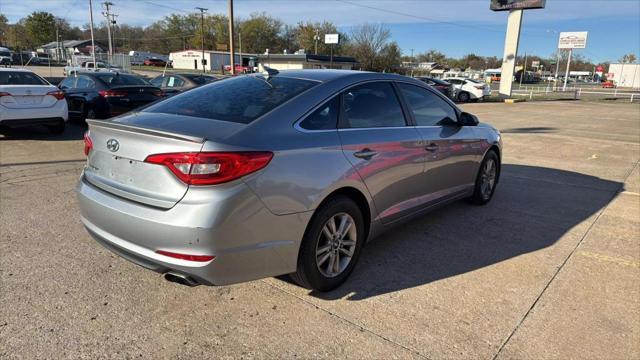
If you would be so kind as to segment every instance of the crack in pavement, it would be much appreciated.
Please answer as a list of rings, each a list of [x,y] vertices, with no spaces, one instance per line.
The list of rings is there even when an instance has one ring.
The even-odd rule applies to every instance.
[[[529,315],[536,306],[551,284],[562,270],[567,263],[573,256],[580,246],[590,233],[595,225],[617,196],[624,189],[624,185],[635,169],[640,163],[640,161],[636,161],[636,163],[628,170],[623,179],[620,186],[613,192],[609,201],[606,206],[599,211],[596,217],[586,230],[573,249],[556,270],[550,279],[539,294],[526,312],[506,339],[502,343],[498,350],[492,359],[496,360],[502,351],[514,335],[519,329]]]
[[[426,359],[430,358],[422,354],[418,351],[409,347],[399,343],[387,337],[369,329],[352,321],[318,305],[308,300],[288,291],[285,289],[274,285],[263,279],[261,282],[269,286],[282,292],[318,309],[332,316],[333,316],[346,323],[357,328],[393,345],[401,348],[421,358]]]

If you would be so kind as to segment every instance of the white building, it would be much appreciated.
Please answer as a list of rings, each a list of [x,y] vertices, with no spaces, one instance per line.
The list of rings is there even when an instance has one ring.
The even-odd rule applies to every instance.
[[[640,64],[627,64],[629,63],[621,64],[617,63],[615,64],[610,64],[607,77],[607,80],[613,80],[617,86],[621,87],[625,87],[640,88]]]
[[[259,62],[264,65],[277,70],[300,69],[334,69],[351,70],[357,62],[353,57],[335,56],[332,58],[328,55],[300,54],[264,54],[258,56]]]
[[[202,50],[185,50],[183,51],[171,52],[169,58],[172,62],[173,69],[189,69],[202,70]],[[221,72],[224,66],[230,65],[230,52],[205,50],[206,68],[207,71],[212,71]],[[242,64],[244,65],[249,61],[250,54],[246,54],[242,53]],[[240,64],[241,54],[235,53],[234,57],[236,66]]]

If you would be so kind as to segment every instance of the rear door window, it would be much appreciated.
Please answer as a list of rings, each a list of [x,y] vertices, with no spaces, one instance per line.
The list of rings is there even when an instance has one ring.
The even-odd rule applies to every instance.
[[[213,83],[167,99],[145,109],[144,112],[173,114],[214,119],[247,124],[292,98],[318,84],[318,82],[308,80],[274,76],[269,79],[259,76],[250,75],[227,79]]]
[[[343,114],[340,119],[340,128],[364,128],[393,127],[406,126],[406,122],[404,116],[400,103],[390,82],[373,82],[357,86],[350,89],[343,93]]]

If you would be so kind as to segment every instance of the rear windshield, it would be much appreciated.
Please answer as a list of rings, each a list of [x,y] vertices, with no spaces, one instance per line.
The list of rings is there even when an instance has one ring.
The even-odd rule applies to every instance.
[[[183,75],[186,77],[197,84],[200,85],[211,82],[215,81],[216,79],[215,77],[198,75]]]
[[[145,112],[174,114],[213,119],[247,124],[295,96],[317,84],[313,81],[275,76],[267,80],[259,76],[241,76],[213,83],[170,98],[147,108]]]
[[[106,73],[102,74],[95,74],[95,76],[108,85],[112,87],[115,86],[145,85],[149,85],[149,83],[142,79],[138,77],[130,75],[119,74],[115,73]]]
[[[46,81],[37,75],[33,73],[28,72],[6,71],[2,71],[0,74],[0,85],[49,85]]]

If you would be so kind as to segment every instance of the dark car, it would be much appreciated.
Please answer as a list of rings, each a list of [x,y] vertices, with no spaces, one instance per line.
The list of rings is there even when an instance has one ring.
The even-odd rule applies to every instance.
[[[161,75],[149,81],[151,84],[161,89],[169,96],[218,80],[216,77],[201,74],[179,73],[172,74]]]
[[[163,91],[138,76],[113,72],[102,72],[88,73],[77,73],[64,79],[58,86],[64,92],[68,103],[70,118],[83,119],[88,118],[103,119],[113,117],[148,104],[164,97]]]
[[[148,66],[165,67],[167,63],[164,60],[155,58],[150,58],[152,59],[145,59],[144,61],[144,65]]]
[[[445,81],[438,79],[427,77],[419,77],[418,79],[437,89],[446,96],[451,99],[455,99],[454,89],[453,85]]]

